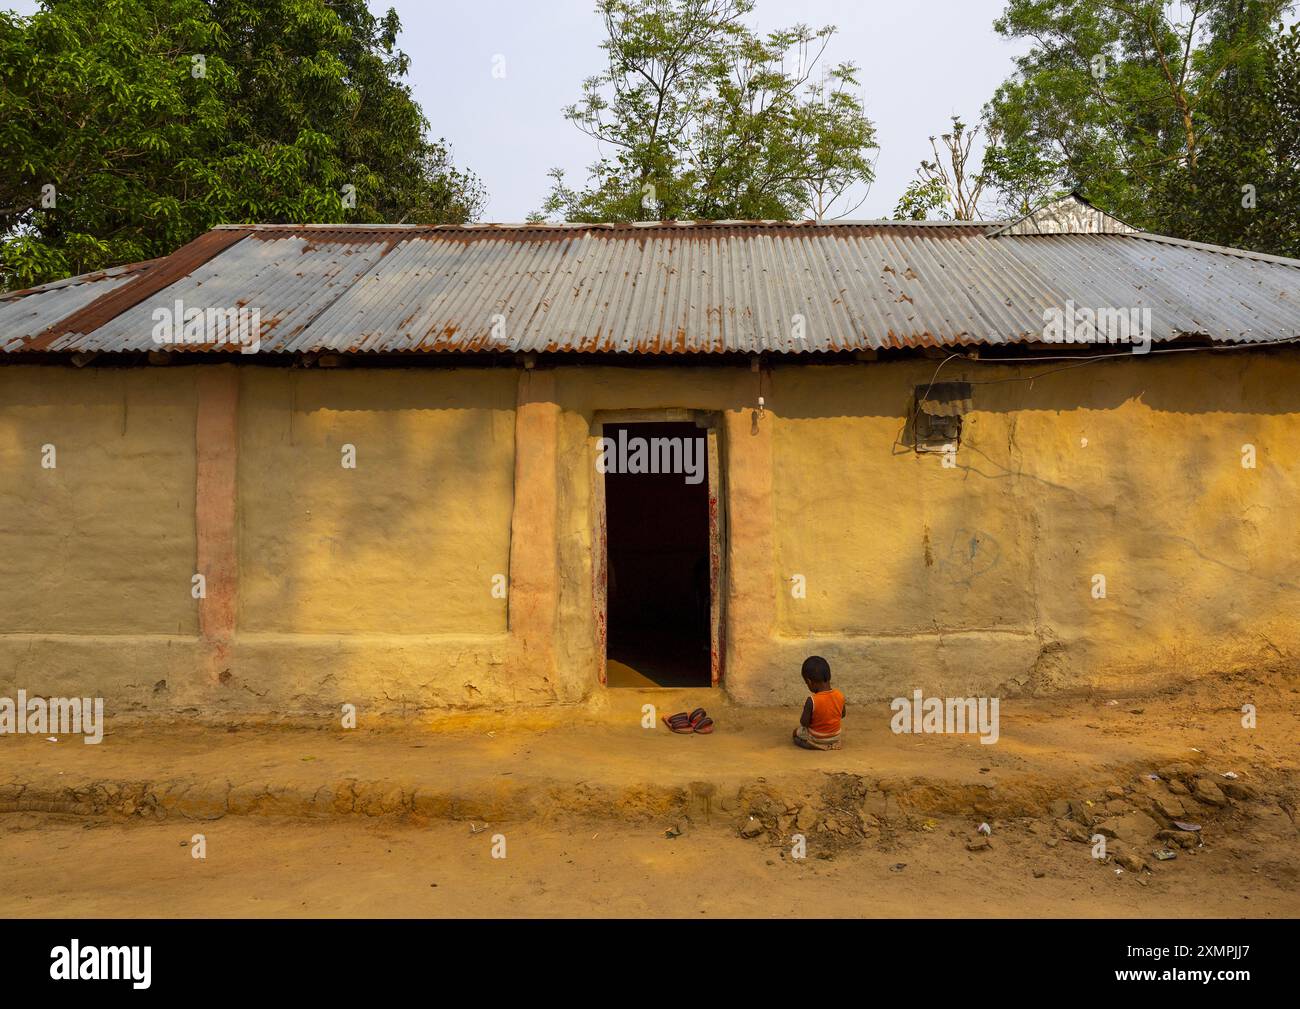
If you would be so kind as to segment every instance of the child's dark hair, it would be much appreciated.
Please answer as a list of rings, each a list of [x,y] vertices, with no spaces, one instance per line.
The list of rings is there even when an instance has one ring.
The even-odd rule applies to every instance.
[[[803,678],[828,684],[831,678],[830,664],[822,657],[813,655],[804,660],[801,671]]]

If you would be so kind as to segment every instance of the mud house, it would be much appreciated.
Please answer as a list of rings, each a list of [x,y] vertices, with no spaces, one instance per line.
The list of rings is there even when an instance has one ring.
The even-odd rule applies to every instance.
[[[1297,508],[1300,500],[1300,262],[1139,233],[1073,197],[1018,222],[706,223],[428,227],[222,226],[163,259],[63,281],[0,298],[0,693],[104,696],[110,712],[140,707],[296,711],[356,703],[384,709],[574,701],[627,684],[715,685],[740,703],[782,703],[801,696],[797,665],[809,651],[827,655],[850,695],[1053,693],[1154,687],[1225,669],[1291,663],[1300,644]]]

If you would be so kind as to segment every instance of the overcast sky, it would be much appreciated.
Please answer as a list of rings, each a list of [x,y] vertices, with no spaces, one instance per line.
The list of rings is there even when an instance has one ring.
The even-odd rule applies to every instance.
[[[480,174],[490,194],[483,220],[516,222],[538,207],[549,187],[546,172],[556,166],[566,169],[569,184],[580,185],[597,153],[595,143],[562,118],[562,108],[577,99],[582,80],[600,70],[602,27],[591,0],[369,0],[376,14],[395,6],[404,25],[400,45],[411,57],[410,83],[431,124],[432,133],[451,141],[457,163]],[[859,66],[866,111],[877,127],[880,148],[876,182],[853,218],[888,217],[921,158],[930,155],[928,137],[944,130],[952,113],[972,124],[998,84],[1012,71],[1012,58],[1026,46],[1007,42],[993,33],[992,22],[1005,5],[998,0],[758,0],[752,24],[765,31],[802,22],[816,28],[831,23],[840,30],[824,57],[830,62],[852,61]],[[37,3],[12,0],[4,6],[31,14]],[[494,64],[504,68],[505,77],[493,76]]]

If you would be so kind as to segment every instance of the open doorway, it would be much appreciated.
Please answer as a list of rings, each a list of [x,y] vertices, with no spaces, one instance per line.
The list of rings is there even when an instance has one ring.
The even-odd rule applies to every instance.
[[[707,432],[692,422],[608,423],[603,425],[607,627],[606,680],[609,686],[709,687],[713,681],[712,617],[714,579],[711,575],[710,471]]]

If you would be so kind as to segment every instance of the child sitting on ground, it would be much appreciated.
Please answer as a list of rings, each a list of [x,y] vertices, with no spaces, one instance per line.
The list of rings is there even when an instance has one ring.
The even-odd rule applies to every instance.
[[[819,656],[810,656],[802,663],[801,674],[811,695],[806,701],[800,719],[800,726],[793,731],[793,743],[803,748],[815,750],[831,750],[841,748],[840,735],[841,721],[845,714],[846,704],[844,694],[830,686],[830,669],[828,661]]]

